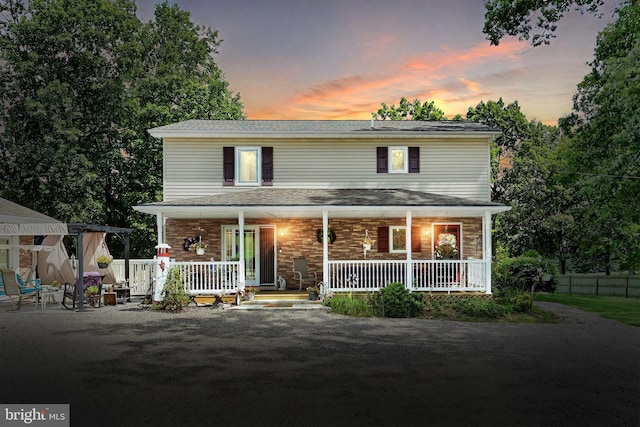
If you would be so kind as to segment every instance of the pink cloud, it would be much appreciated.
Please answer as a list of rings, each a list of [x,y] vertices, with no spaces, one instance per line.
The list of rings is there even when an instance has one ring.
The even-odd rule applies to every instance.
[[[409,99],[433,100],[449,114],[449,109],[445,103],[450,102],[463,112],[472,104],[459,107],[460,100],[475,98],[483,91],[482,84],[462,76],[464,70],[486,61],[512,60],[519,57],[518,52],[523,51],[523,42],[508,40],[497,46],[490,46],[485,42],[476,45],[467,50],[452,50],[445,47],[439,52],[406,58],[398,65],[391,64],[385,71],[375,74],[348,76],[319,83],[296,93],[280,105],[252,109],[247,105],[247,112],[250,119],[275,119],[279,118],[300,119],[367,119],[371,117],[370,113],[377,110],[382,102],[389,104],[397,103],[402,95]]]

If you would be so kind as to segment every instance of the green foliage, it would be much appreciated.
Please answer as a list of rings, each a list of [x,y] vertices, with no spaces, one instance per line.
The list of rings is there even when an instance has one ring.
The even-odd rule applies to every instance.
[[[518,313],[529,313],[532,309],[532,301],[533,301],[531,292],[525,291],[520,291],[513,289],[506,288],[500,292],[500,296],[496,295],[495,301],[499,304],[503,306],[508,314],[515,312]]]
[[[155,244],[155,217],[134,212],[131,206],[162,200],[162,151],[160,142],[149,135],[146,129],[188,119],[243,119],[243,107],[239,97],[231,92],[223,74],[213,59],[221,42],[215,30],[193,25],[189,13],[165,2],[156,6],[155,21],[143,23],[137,18],[135,2],[128,0],[99,0],[87,2],[69,2],[65,0],[46,0],[18,1],[0,0],[0,153],[1,196],[66,222],[82,222],[134,228],[130,243],[132,257],[152,257]],[[124,241],[108,234],[108,244],[115,257],[122,257]]]
[[[495,293],[499,295],[507,289],[511,289],[519,291],[530,291],[535,284],[535,291],[553,292],[556,283],[557,270],[554,265],[544,261],[540,256],[521,256],[519,257],[502,259],[494,263],[494,268],[492,276],[494,280],[493,287]]]
[[[499,318],[505,315],[506,311],[504,307],[493,300],[489,299],[480,300],[472,299],[464,299],[455,303],[454,307],[457,311],[470,317],[494,319]]]
[[[420,120],[424,121],[431,120],[446,120],[444,111],[437,107],[434,101],[424,101],[424,103],[417,99],[411,102],[410,102],[403,96],[399,102],[399,106],[391,105],[389,108],[385,103],[381,103],[381,107],[376,113],[372,113],[373,118],[384,120]]]
[[[350,293],[345,295],[336,295],[330,298],[327,303],[331,308],[332,312],[339,314],[349,315],[359,317],[368,317],[374,315],[370,304],[368,300]]]
[[[408,291],[402,283],[392,283],[381,289],[376,306],[382,316],[396,318],[402,318],[419,316],[422,312],[424,305],[422,301],[422,294],[417,293],[413,294]]]
[[[190,300],[180,276],[179,267],[175,266],[169,269],[164,287],[164,295],[163,300],[159,303],[157,308],[168,311],[176,312],[177,311],[182,311],[188,304]]]
[[[554,33],[557,27],[557,22],[568,12],[573,9],[585,13],[598,14],[601,7],[606,2],[602,0],[553,0],[549,1],[531,0],[486,0],[485,5],[485,22],[483,30],[492,45],[498,45],[501,39],[506,36],[517,36],[521,40],[531,40],[532,47],[550,43],[551,39],[555,37]],[[531,22],[535,18],[535,25]]]

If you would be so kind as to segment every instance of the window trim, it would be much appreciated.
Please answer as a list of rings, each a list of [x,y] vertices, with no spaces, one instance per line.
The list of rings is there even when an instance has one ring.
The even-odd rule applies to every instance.
[[[388,149],[388,173],[393,174],[405,174],[409,172],[409,146],[389,146]],[[403,170],[393,170],[393,151],[403,151]]]
[[[234,153],[235,173],[235,182],[237,186],[262,186],[262,147],[258,146],[237,146]],[[256,177],[255,181],[247,182],[240,179],[242,170],[241,165],[241,152],[256,152]]]
[[[402,226],[390,225],[389,228],[389,253],[407,253],[406,242],[407,225]],[[405,234],[405,248],[403,249],[398,249],[394,248],[394,243],[393,234],[394,230],[404,230]]]

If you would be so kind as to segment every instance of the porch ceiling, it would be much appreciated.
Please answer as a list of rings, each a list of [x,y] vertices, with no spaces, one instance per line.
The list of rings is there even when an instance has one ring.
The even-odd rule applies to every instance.
[[[328,211],[330,217],[358,218],[362,217],[381,218],[392,218],[405,217],[407,211],[411,211],[414,216],[472,217],[481,216],[488,212],[493,214],[510,210],[507,206],[498,203],[484,202],[417,191],[392,189],[293,189],[257,188],[196,198],[182,199],[134,206],[140,212],[157,215],[162,214],[168,218],[225,218],[236,217],[241,210],[246,218],[322,218],[322,211]]]

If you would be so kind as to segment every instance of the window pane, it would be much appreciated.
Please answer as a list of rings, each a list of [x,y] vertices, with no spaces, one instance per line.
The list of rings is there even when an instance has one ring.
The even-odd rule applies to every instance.
[[[405,151],[401,149],[391,149],[391,171],[405,171]]]
[[[392,251],[406,251],[406,228],[391,228],[392,238]]]
[[[254,150],[243,150],[239,152],[239,181],[242,183],[257,183],[257,172],[258,168],[257,161],[257,152]]]

